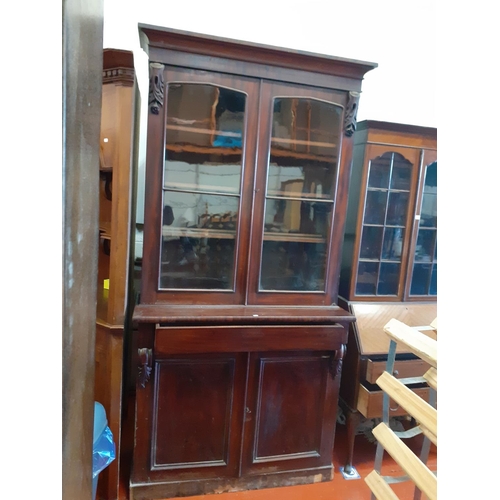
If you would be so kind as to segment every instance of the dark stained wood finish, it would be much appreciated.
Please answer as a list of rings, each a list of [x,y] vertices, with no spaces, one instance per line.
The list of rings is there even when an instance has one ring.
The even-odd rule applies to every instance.
[[[101,98],[102,64],[103,0],[91,0],[84,3],[73,0],[64,0],[62,4],[62,133],[62,215],[63,254],[62,281],[63,290],[62,305],[62,497],[77,500],[89,500],[92,495],[92,473],[94,389],[95,296],[96,292],[97,252],[99,133]],[[53,159],[46,156],[41,158],[50,164]],[[36,412],[43,411],[40,406],[33,413],[36,419]]]
[[[299,352],[292,353],[254,353],[250,357],[249,381],[245,421],[243,474],[254,474],[275,471],[277,467],[282,471],[287,470],[304,469],[331,465],[331,451],[333,443],[338,385],[338,378],[334,381],[329,368],[332,361],[332,354],[327,352]]]
[[[234,292],[200,291],[186,291],[182,290],[168,291],[158,289],[158,282],[160,259],[160,249],[157,233],[161,225],[162,203],[162,190],[165,144],[166,105],[163,106],[159,115],[149,114],[150,118],[147,150],[146,193],[147,200],[144,217],[148,222],[144,227],[144,240],[141,302],[146,303],[165,302],[183,304],[215,304],[226,303],[241,304],[244,300],[247,270],[246,266],[249,242],[250,220],[252,209],[253,164],[255,156],[257,110],[259,85],[257,80],[211,73],[177,69],[166,67],[164,72],[165,88],[165,104],[167,99],[168,83],[177,82],[190,82],[207,83],[233,89],[247,94],[245,114],[246,121],[244,134],[245,142],[242,170],[242,188],[238,212],[236,261]]]
[[[155,352],[169,354],[187,352],[252,352],[262,350],[298,350],[302,349],[335,350],[340,348],[346,341],[347,334],[345,328],[340,325],[316,326],[293,325],[287,326],[219,326],[209,329],[205,327],[189,327],[179,328],[171,327],[157,328],[155,339]]]
[[[290,324],[332,324],[339,323],[344,325],[355,320],[355,316],[339,306],[322,307],[288,306],[170,306],[161,304],[138,304],[134,310],[134,320],[139,323],[160,323],[165,322],[170,325],[181,324],[267,324],[271,323]]]
[[[342,128],[350,91],[359,92],[363,76],[374,64],[218,39],[159,28],[140,26],[144,46],[149,55],[152,80],[149,112],[146,169],[144,241],[141,296],[132,318],[138,329],[136,347],[142,358],[152,357],[150,379],[137,378],[134,458],[130,484],[130,497],[140,499],[162,498],[307,483],[330,480],[333,476],[332,457],[341,369],[349,325],[355,317],[336,304],[340,258],[353,140]],[[237,226],[234,287],[229,291],[159,290],[163,174],[169,82],[208,83],[246,93],[246,107],[242,177]],[[312,292],[258,292],[267,170],[273,102],[275,96],[314,99],[336,104],[341,109],[337,172],[332,197],[334,209],[326,243],[328,259],[324,290]],[[176,154],[184,148],[192,158],[214,153],[214,148],[179,144],[170,149]],[[293,162],[311,159],[310,151],[294,157]],[[238,157],[226,148],[221,152],[230,159]],[[282,149],[280,159],[290,152]]]
[[[190,67],[196,68],[197,61],[205,61],[208,66],[203,69],[234,73],[235,63],[241,75],[246,71],[252,75],[263,78],[314,85],[311,79],[318,75],[329,75],[330,85],[322,85],[329,88],[332,83],[348,82],[349,86],[336,88],[355,90],[352,86],[360,84],[364,74],[377,67],[376,63],[359,61],[343,58],[288,49],[282,49],[255,43],[243,42],[159,27],[140,24],[139,28],[142,35],[142,45],[151,60],[178,65],[178,61],[172,62],[171,54],[190,55]],[[304,82],[299,76],[303,74]],[[285,69],[292,70],[285,73]]]

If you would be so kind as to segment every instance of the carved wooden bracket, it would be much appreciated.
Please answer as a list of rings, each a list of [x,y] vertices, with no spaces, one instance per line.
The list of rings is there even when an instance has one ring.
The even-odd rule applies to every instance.
[[[152,114],[159,114],[159,109],[163,106],[164,98],[164,76],[163,78],[164,65],[157,63],[150,63],[150,74],[149,97],[149,102],[150,110]]]
[[[343,343],[342,345],[337,351],[336,349],[335,355],[331,358],[330,365],[330,373],[334,381],[337,376],[341,374],[343,362],[344,354],[345,356],[346,347]]]
[[[152,362],[153,360],[152,349],[144,348],[139,348],[138,351],[139,360],[138,371],[138,380],[141,387],[144,388],[146,384],[149,380],[152,369]]]
[[[359,103],[360,93],[351,91],[349,94],[349,98],[345,113],[344,122],[344,132],[347,137],[351,137],[354,133],[356,129],[356,124],[357,112]]]

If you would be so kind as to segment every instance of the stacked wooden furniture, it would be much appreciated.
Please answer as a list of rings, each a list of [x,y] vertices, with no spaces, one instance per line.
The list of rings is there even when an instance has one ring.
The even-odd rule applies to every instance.
[[[437,414],[436,405],[437,377],[437,342],[425,335],[392,318],[384,329],[391,341],[386,371],[377,379],[377,384],[384,390],[384,402],[383,421],[372,431],[378,442],[374,470],[364,479],[372,492],[372,499],[385,500],[398,500],[397,496],[389,484],[407,479],[415,484],[415,500],[420,498],[422,492],[431,500],[437,500],[437,477],[426,465],[430,441],[437,446]],[[407,387],[405,379],[400,380],[393,376],[396,348],[396,344],[402,344],[419,358],[431,365],[422,378],[430,385],[432,405],[426,402]],[[402,407],[415,419],[417,426],[413,429],[401,432],[392,431],[389,425],[389,405],[396,403]],[[381,466],[385,449],[407,474],[402,477],[381,476]],[[425,436],[423,449],[420,458],[404,443],[403,439],[415,436],[421,433]]]
[[[347,477],[359,477],[353,467],[354,444],[356,432],[362,419],[380,418],[382,414],[382,393],[375,381],[386,365],[389,340],[382,334],[383,326],[393,317],[413,327],[423,326],[431,337],[435,334],[428,326],[437,315],[437,154],[436,129],[370,120],[359,123],[354,138],[353,164],[349,190],[348,212],[344,239],[339,294],[339,304],[355,315],[356,321],[351,325],[340,391],[341,405],[347,417],[348,450],[343,474]],[[420,376],[429,368],[402,345],[397,347],[397,377]],[[413,388],[425,399],[427,387],[418,385]],[[404,410],[398,408],[391,416],[404,416]]]
[[[136,85],[132,52],[127,51],[105,49],[103,53],[103,75],[100,143],[101,147],[99,213],[99,238],[96,334],[95,400],[104,405],[117,450],[117,457],[99,476],[97,497],[111,500],[118,498],[122,409],[123,364],[129,288],[129,276],[132,216],[133,154]]]
[[[138,326],[135,436],[130,491],[132,499],[166,498],[332,480],[332,458],[340,376],[349,323],[355,318],[337,305],[338,281],[355,119],[362,77],[374,64],[226,40],[141,25],[141,37],[150,62],[150,81],[141,295],[132,317]]]

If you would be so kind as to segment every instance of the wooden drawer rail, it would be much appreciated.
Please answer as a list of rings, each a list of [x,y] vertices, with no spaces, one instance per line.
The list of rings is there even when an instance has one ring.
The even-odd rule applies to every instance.
[[[391,338],[386,369],[377,379],[377,383],[383,391],[383,421],[372,431],[377,441],[377,447],[374,470],[364,479],[372,492],[370,500],[400,500],[389,485],[391,484],[410,480],[415,484],[414,500],[420,500],[422,492],[431,500],[437,500],[437,475],[426,466],[431,442],[437,446],[437,415],[436,402],[437,380],[437,341],[393,318],[384,326],[384,331]],[[427,362],[431,367],[423,377],[429,385],[429,404],[406,386],[409,380],[395,378],[393,374],[396,352],[396,347],[399,342],[421,359]],[[418,423],[415,427],[403,432],[392,431],[389,426],[389,406],[390,398],[398,403]],[[388,452],[404,471],[406,475],[397,477],[380,475],[384,451]],[[420,457],[416,456],[403,440],[422,433],[424,438]],[[438,323],[434,320],[433,325]]]

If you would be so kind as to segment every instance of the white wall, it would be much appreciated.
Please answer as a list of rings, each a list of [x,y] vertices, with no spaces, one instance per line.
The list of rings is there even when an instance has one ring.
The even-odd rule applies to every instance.
[[[141,23],[295,49],[378,63],[378,67],[365,75],[357,120],[369,119],[437,127],[435,109],[435,22],[434,1],[407,2],[400,0],[370,0],[342,2],[331,0],[312,0],[299,2],[279,0],[256,0],[245,2],[222,0],[217,1],[113,0],[104,0],[104,47],[134,50],[136,70],[143,103],[147,103],[148,83],[147,57],[139,45],[138,24]],[[143,105],[141,113],[141,138],[139,148],[137,221],[143,222],[143,187],[147,115],[147,106]]]
[[[144,58],[138,49],[138,23],[142,23],[296,49],[379,63],[379,67],[366,74],[357,120],[371,119],[437,127],[434,100],[436,66],[435,59],[436,27],[434,1],[424,0],[409,2],[399,0],[355,1],[312,0],[299,2],[279,0],[257,0],[242,2],[224,0],[212,1],[192,1],[138,0],[134,1],[104,0],[104,47],[137,50],[136,60]]]

